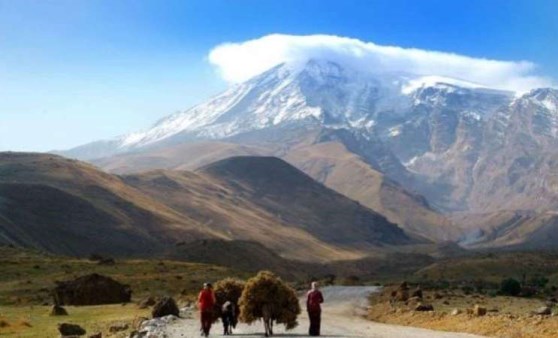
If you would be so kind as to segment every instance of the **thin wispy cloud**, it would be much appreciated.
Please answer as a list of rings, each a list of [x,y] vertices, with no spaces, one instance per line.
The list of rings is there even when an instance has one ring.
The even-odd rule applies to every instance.
[[[361,71],[376,72],[401,72],[416,75],[436,75],[454,78],[475,83],[492,88],[522,92],[539,87],[551,87],[555,84],[552,79],[537,74],[537,67],[534,63],[526,61],[506,61],[472,57],[451,53],[393,46],[384,46],[356,39],[331,35],[313,35],[303,36],[272,34],[260,38],[242,42],[221,44],[212,49],[209,54],[209,62],[214,65],[225,80],[234,83],[244,81],[281,63],[302,61],[313,58],[330,60],[351,66]]]

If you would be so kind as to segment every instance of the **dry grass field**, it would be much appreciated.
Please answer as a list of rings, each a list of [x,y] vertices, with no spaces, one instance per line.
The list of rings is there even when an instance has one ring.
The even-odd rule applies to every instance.
[[[407,305],[401,304],[390,305],[389,301],[372,298],[372,304],[369,309],[368,318],[374,321],[391,324],[411,326],[451,332],[464,332],[494,337],[519,338],[549,338],[558,336],[558,317],[548,316],[532,315],[531,312],[544,305],[543,301],[538,299],[515,297],[505,297],[501,296],[491,297],[480,295],[466,295],[462,292],[457,291],[443,292],[425,292],[424,303],[433,304],[434,312],[420,312],[414,311],[414,304]],[[467,309],[471,309],[477,304],[489,310],[485,316],[477,316],[467,313]],[[451,314],[454,309],[458,309],[460,313],[456,315]]]

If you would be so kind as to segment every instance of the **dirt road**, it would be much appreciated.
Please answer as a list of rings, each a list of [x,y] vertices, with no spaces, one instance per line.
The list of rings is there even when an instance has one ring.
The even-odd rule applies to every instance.
[[[322,337],[356,337],[389,338],[463,338],[481,337],[469,334],[441,332],[423,329],[382,324],[368,321],[362,318],[365,313],[368,293],[377,291],[377,287],[347,287],[335,286],[322,289],[325,300],[322,317]],[[193,318],[187,319],[180,319],[167,326],[164,331],[166,336],[170,338],[189,337],[200,337],[197,315]],[[282,326],[277,326],[275,337],[307,337],[308,321],[307,314],[303,311],[299,319],[299,326],[293,330],[285,332]],[[263,337],[264,328],[260,322],[250,326],[241,323],[233,334],[245,337]],[[213,328],[210,337],[222,336],[222,325],[218,322]]]

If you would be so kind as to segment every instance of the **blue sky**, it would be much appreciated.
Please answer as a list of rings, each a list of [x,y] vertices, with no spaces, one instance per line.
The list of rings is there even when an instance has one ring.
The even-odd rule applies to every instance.
[[[209,50],[224,42],[241,42],[273,33],[301,35],[314,34],[327,34],[350,37],[379,44],[450,52],[474,57],[513,61],[528,60],[538,65],[537,73],[558,79],[558,1],[471,0],[465,1],[430,0],[418,1],[283,0],[191,1],[88,1],[84,0],[52,1],[0,0],[0,150],[39,151],[67,148],[88,142],[146,128],[159,118],[204,100],[228,86],[208,60]]]

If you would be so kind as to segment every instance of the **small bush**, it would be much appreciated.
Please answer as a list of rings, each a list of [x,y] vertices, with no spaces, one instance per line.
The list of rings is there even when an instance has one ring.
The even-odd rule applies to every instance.
[[[501,282],[500,291],[501,295],[517,296],[520,294],[522,289],[520,283],[516,280],[512,278],[507,278],[509,279],[505,279]]]
[[[461,287],[461,291],[462,290],[464,294],[468,295],[472,293],[474,290],[473,286],[465,285]]]
[[[531,278],[529,284],[535,287],[543,289],[544,288],[545,288],[549,281],[549,279],[543,276],[538,275]]]
[[[498,294],[499,293],[495,290],[491,290],[487,292],[487,295],[492,298],[496,297]]]

